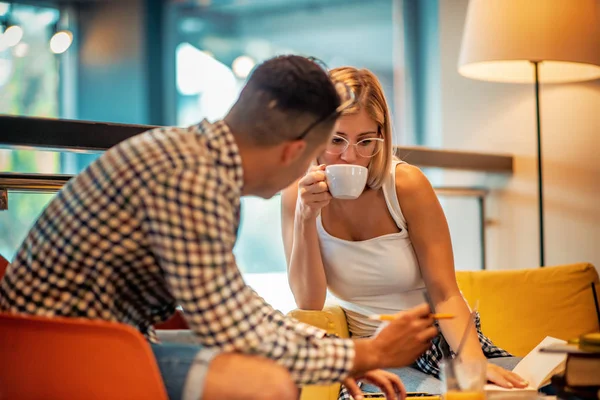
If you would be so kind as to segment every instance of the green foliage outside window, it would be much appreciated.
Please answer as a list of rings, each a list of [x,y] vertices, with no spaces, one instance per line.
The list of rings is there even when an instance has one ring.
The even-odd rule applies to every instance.
[[[24,33],[20,43],[15,46],[0,50],[0,114],[46,117],[57,117],[59,108],[58,88],[59,84],[59,74],[56,56],[49,49],[49,41],[52,33],[51,28],[58,17],[57,9],[16,4],[10,8],[12,21],[20,26]],[[10,259],[41,211],[53,196],[52,194],[25,193],[11,193],[9,195],[9,211],[0,211],[0,254]],[[0,172],[60,173],[60,152],[40,152],[36,151],[0,149]]]

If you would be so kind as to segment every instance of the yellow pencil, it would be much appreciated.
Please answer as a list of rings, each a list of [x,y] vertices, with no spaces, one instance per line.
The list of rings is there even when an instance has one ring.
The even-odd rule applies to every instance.
[[[370,316],[370,320],[371,319],[382,321],[391,321],[395,319],[397,315],[383,314],[381,315],[374,315]],[[431,314],[433,318],[437,320],[450,319],[455,318],[455,315],[446,313],[433,313],[435,314]]]

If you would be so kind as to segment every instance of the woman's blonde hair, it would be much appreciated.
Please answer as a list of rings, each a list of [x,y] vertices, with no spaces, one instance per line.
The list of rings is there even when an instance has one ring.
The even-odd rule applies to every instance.
[[[366,69],[359,69],[352,67],[341,67],[330,70],[330,77],[334,83],[340,82],[348,86],[355,94],[356,102],[350,107],[344,111],[342,115],[350,115],[358,113],[363,108],[370,117],[378,126],[378,131],[384,140],[383,149],[372,158],[368,166],[369,170],[369,174],[367,183],[371,189],[379,189],[382,185],[386,176],[390,170],[393,157],[392,134],[390,112],[380,83],[377,77],[370,71]]]

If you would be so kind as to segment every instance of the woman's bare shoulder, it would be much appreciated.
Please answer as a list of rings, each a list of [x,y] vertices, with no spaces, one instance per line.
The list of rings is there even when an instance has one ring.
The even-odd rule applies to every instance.
[[[397,192],[408,193],[421,190],[430,187],[431,185],[429,181],[421,169],[413,165],[406,163],[399,163],[396,167],[395,184]]]

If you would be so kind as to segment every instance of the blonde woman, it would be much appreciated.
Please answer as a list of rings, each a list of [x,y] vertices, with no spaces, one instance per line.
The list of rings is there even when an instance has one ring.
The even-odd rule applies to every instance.
[[[455,314],[456,318],[439,322],[443,337],[452,350],[456,350],[471,313],[457,286],[450,235],[445,217],[432,186],[419,169],[395,158],[392,149],[390,113],[380,84],[376,76],[369,70],[343,67],[330,70],[331,80],[345,84],[353,90],[357,102],[342,115],[335,135],[309,172],[284,191],[282,201],[283,237],[288,266],[289,282],[299,309],[321,310],[324,305],[328,288],[346,313],[352,337],[366,337],[374,335],[379,323],[368,318],[372,314],[394,314],[424,302],[423,292],[428,292],[437,312]],[[493,345],[481,332],[477,316],[477,324],[471,331],[463,353],[466,357],[488,359],[487,377],[490,381],[505,387],[523,387],[527,384],[517,375],[499,366],[512,367],[516,361],[509,354]],[[439,363],[442,353],[440,339],[412,367],[391,371],[403,380],[407,391],[423,391],[440,394]],[[369,168],[368,182],[364,192],[355,200],[333,199],[326,184],[324,168],[332,164],[354,164]],[[382,371],[380,378],[387,379],[389,372]],[[355,381],[345,381],[346,385],[356,385]]]

